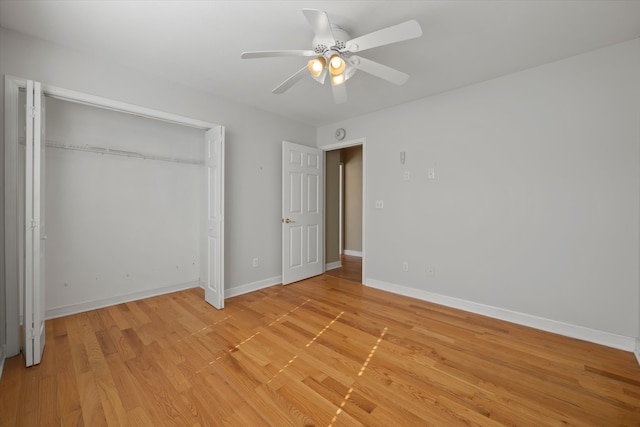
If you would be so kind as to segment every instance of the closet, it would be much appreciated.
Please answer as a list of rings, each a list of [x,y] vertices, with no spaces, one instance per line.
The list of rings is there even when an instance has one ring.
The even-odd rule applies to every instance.
[[[43,309],[46,319],[191,287],[204,286],[207,301],[218,308],[223,308],[224,198],[224,127],[217,125],[54,87],[42,85],[40,148],[30,152],[28,131],[32,117],[29,109],[23,109],[31,89],[27,82],[14,78],[11,82],[16,87],[5,96],[16,99],[17,110],[5,113],[17,143],[5,146],[5,167],[11,157],[17,160],[14,170],[5,171],[5,178],[15,173],[14,179],[5,180],[5,230],[12,230],[10,222],[18,231],[16,236],[5,235],[6,261],[18,255],[18,265],[6,272],[8,286],[17,285],[21,322],[31,302]],[[40,170],[41,197],[39,233],[43,256],[36,276],[29,269],[30,218],[28,211],[30,167]],[[43,300],[38,302],[38,295],[31,295],[29,289],[40,276],[44,284]],[[13,321],[7,312],[7,327],[12,328]],[[32,254],[33,264],[37,266],[39,256]],[[32,160],[39,150],[39,163]],[[6,206],[17,206],[15,215],[11,208]],[[22,341],[31,339],[27,333]],[[30,319],[24,319],[28,329]]]
[[[46,217],[47,230],[45,279],[46,283],[45,305],[47,317],[54,317],[81,307],[88,302],[100,302],[103,306],[118,296],[133,296],[157,290],[168,290],[198,286],[200,272],[199,245],[202,184],[201,171],[204,161],[204,131],[198,129],[46,97],[46,143],[45,147]]]

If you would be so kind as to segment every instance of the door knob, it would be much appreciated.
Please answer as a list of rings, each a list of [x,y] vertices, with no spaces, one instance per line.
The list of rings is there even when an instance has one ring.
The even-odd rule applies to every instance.
[[[283,218],[283,222],[289,224],[289,223],[293,223],[296,222],[289,219],[290,218],[285,218],[284,220]]]

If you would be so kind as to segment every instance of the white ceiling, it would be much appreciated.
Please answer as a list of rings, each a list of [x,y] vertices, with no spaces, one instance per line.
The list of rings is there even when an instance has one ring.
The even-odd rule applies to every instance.
[[[0,26],[83,51],[233,100],[316,126],[323,125],[546,63],[612,44],[640,37],[640,1],[340,1],[2,1],[0,5]],[[354,37],[415,18],[424,30],[421,38],[362,52],[361,56],[380,62],[410,74],[410,80],[403,86],[397,86],[361,72],[346,83],[349,99],[346,104],[334,105],[330,84],[321,85],[308,76],[282,95],[273,95],[271,90],[304,65],[307,59],[302,57],[241,60],[240,54],[247,50],[310,49],[313,33],[302,13],[301,8],[313,8],[327,11],[331,21],[343,27]]]

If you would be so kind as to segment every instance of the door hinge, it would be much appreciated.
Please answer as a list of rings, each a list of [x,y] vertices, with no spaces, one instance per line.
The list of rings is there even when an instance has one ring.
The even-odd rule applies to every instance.
[[[31,229],[33,230],[37,228],[38,226],[38,221],[34,220],[32,220],[31,223]]]
[[[28,115],[31,119],[32,118],[36,117],[36,107],[34,106],[32,106],[28,108]]]

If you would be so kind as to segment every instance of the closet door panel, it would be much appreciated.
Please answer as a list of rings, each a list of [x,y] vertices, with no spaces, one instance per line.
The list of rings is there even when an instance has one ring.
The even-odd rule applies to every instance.
[[[213,306],[219,309],[224,308],[224,215],[224,127],[220,126],[206,131],[205,152],[205,168],[206,208],[204,226],[206,233],[206,249],[203,254],[203,261],[205,265],[205,273],[203,278],[205,290],[205,300]]]

